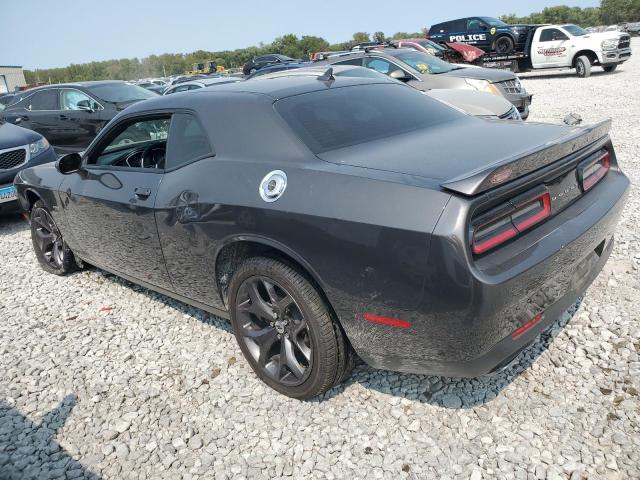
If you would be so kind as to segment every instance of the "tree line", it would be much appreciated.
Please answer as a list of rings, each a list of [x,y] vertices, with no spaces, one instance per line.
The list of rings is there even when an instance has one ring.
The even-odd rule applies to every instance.
[[[181,74],[192,68],[192,64],[212,60],[228,68],[240,67],[255,56],[271,53],[280,53],[294,58],[307,59],[312,52],[349,49],[355,44],[370,41],[381,42],[400,38],[423,37],[429,28],[423,28],[421,32],[398,32],[389,37],[382,32],[355,32],[351,40],[335,44],[331,44],[321,37],[289,34],[276,38],[272,43],[240,49],[220,51],[210,51],[200,50],[185,54],[174,54],[168,53],[140,58],[128,58],[78,64],[72,64],[66,67],[37,70],[24,70],[27,83],[45,82],[54,83],[108,79],[128,80]],[[586,27],[591,26],[615,24],[623,22],[640,21],[640,0],[601,0],[600,6],[586,8],[562,6],[549,7],[524,17],[518,17],[513,14],[505,15],[500,18],[507,23],[573,23]]]
[[[507,23],[514,24],[520,23],[527,24],[554,24],[573,23],[585,27],[617,24],[627,22],[636,22],[640,21],[640,0],[601,0],[600,7],[590,7],[586,8],[562,6],[556,6],[544,8],[541,12],[536,12],[524,17],[519,17],[514,14],[504,15],[500,18]]]

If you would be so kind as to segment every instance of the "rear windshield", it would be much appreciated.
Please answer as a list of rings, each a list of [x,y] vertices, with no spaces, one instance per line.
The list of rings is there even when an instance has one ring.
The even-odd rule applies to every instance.
[[[429,127],[433,125],[458,118],[461,114],[439,102],[433,101],[423,94],[403,84],[372,84],[329,89],[285,98],[275,103],[276,110],[312,152],[316,154],[377,140]]]

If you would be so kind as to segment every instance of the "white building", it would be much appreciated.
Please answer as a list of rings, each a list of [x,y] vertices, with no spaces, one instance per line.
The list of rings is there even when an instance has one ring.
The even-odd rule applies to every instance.
[[[20,66],[6,66],[0,65],[0,94],[15,91],[16,87],[24,86],[26,83],[22,67]]]

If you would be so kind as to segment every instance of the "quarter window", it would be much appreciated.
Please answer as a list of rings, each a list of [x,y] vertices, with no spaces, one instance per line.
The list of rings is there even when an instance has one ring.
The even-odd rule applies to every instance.
[[[37,92],[31,97],[30,104],[30,110],[36,111],[41,110],[58,110],[58,91],[53,89]]]
[[[178,167],[196,159],[213,155],[213,152],[203,128],[194,115],[183,113],[178,113],[173,115],[170,127],[165,168],[170,169]]]

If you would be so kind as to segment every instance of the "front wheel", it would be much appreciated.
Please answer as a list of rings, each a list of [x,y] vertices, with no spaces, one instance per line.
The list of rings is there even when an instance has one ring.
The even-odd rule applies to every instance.
[[[610,73],[616,70],[618,65],[607,65],[609,66],[604,66],[603,69],[605,72]]]
[[[50,273],[58,275],[65,275],[74,271],[77,267],[73,254],[66,244],[49,210],[42,201],[37,201],[32,208],[30,216],[32,242],[36,257],[39,263],[44,270]]]
[[[590,76],[591,72],[591,62],[587,56],[579,56],[576,61],[576,68],[577,76],[581,78],[586,78]]]
[[[497,39],[495,45],[496,52],[502,54],[506,54],[511,53],[514,49],[515,45],[513,39],[507,36],[504,36]]]
[[[347,376],[352,365],[350,347],[341,329],[321,295],[306,277],[290,266],[276,259],[260,257],[254,257],[242,264],[232,278],[229,290],[229,302],[231,321],[236,338],[245,357],[257,375],[268,385],[277,391],[292,398],[308,399],[324,393]]]

